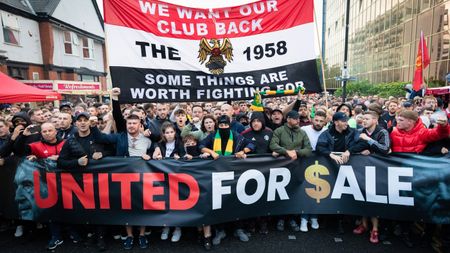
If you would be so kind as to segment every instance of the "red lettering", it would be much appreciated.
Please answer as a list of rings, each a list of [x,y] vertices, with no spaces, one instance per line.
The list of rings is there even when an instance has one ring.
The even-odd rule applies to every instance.
[[[83,174],[83,182],[84,190],[80,187],[71,174],[67,173],[61,173],[61,182],[63,202],[63,207],[66,209],[73,209],[72,192],[77,197],[82,205],[86,209],[95,209],[94,186],[93,174],[87,173]]]
[[[130,210],[131,208],[131,182],[139,182],[140,180],[140,174],[138,173],[112,173],[111,176],[111,181],[114,182],[120,182],[121,186],[121,197],[122,209],[125,209]]]
[[[198,184],[196,180],[190,175],[182,173],[178,174],[171,173],[169,176],[170,198],[170,202],[169,202],[171,210],[186,210],[192,208],[198,201],[199,197],[199,193],[200,193]],[[181,183],[187,185],[189,189],[189,194],[185,200],[181,200],[179,195],[179,184]]]
[[[164,193],[164,187],[162,186],[154,186],[154,182],[160,181],[164,181],[164,174],[162,173],[144,173],[143,178],[143,206],[144,210],[165,210],[165,202],[163,201],[154,201],[154,196],[159,195],[163,195]]]
[[[46,173],[47,188],[47,192],[48,192],[47,196],[45,199],[41,197],[40,190],[40,175],[39,171],[35,170],[33,173],[34,181],[34,196],[36,204],[39,208],[49,208],[53,206],[57,203],[58,199],[57,187],[56,182],[56,173]]]
[[[109,181],[109,175],[106,173],[99,173],[98,176],[99,197],[100,205],[100,209],[110,209],[109,189],[109,184],[108,179]]]

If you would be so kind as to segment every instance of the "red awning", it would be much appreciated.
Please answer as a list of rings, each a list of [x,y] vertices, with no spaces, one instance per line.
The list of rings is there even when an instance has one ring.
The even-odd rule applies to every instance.
[[[16,80],[12,78],[1,72],[0,73],[0,103],[7,103],[28,102],[51,101],[57,100],[61,100],[61,95],[56,92],[43,90],[27,85]]]

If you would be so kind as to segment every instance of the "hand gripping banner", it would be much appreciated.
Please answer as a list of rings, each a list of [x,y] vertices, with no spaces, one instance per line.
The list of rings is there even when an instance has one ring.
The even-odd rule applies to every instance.
[[[318,78],[314,45],[313,0],[267,0],[230,8],[200,9],[179,6],[159,1],[141,0],[104,0],[105,28],[108,56],[113,85],[121,88],[122,94],[120,98],[122,102],[161,101],[216,101],[246,99],[251,99],[255,90],[294,90],[300,86],[312,93],[321,91],[321,86]]]
[[[198,226],[204,224],[214,224],[263,216],[294,214],[344,214],[379,217],[389,219],[421,221],[444,224],[450,224],[450,157],[429,157],[407,154],[397,154],[386,157],[380,156],[352,156],[348,164],[338,165],[330,159],[320,156],[314,156],[296,161],[268,156],[256,156],[241,160],[230,157],[222,157],[215,161],[198,159],[190,161],[179,161],[171,159],[158,161],[145,161],[139,158],[127,158],[111,157],[97,161],[91,160],[85,169],[66,171],[58,170],[53,161],[43,160],[32,162],[25,160],[18,164],[10,161],[0,169],[1,204],[0,211],[7,217],[18,217],[25,220],[54,221],[83,224],[88,223],[99,224],[169,226]]]

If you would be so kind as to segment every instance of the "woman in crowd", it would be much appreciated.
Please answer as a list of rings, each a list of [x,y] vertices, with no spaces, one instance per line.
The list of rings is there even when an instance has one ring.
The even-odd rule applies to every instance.
[[[193,129],[196,127],[193,125],[197,122],[193,122],[189,124],[184,127],[182,132],[181,133],[181,137],[184,137],[189,134],[193,135],[196,139],[200,141],[207,137],[210,134],[214,132],[217,128],[217,123],[215,118],[211,115],[205,115],[203,119],[201,126],[201,129]]]

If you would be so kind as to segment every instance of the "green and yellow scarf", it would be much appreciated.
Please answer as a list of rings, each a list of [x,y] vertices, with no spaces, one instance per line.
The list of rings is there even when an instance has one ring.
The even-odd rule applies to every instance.
[[[219,131],[217,131],[215,135],[213,147],[214,151],[220,155],[228,156],[232,154],[233,148],[233,134],[231,130],[230,133],[229,138],[227,143],[225,152],[223,152],[222,147],[222,142],[221,137],[219,133]]]

